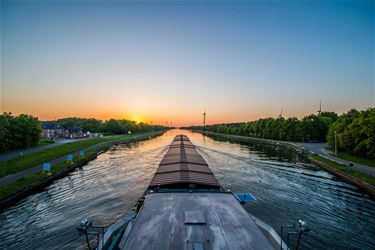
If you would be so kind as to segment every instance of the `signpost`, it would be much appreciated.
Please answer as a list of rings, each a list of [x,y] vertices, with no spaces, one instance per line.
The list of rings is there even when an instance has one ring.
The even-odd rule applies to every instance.
[[[43,173],[47,172],[47,175],[52,175],[51,170],[51,164],[49,163],[43,163]]]
[[[67,163],[73,164],[73,155],[68,155],[67,158]]]

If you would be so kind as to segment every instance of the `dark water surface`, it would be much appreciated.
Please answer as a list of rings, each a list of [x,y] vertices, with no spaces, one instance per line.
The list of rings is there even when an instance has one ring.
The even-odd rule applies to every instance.
[[[88,218],[98,225],[108,225],[120,218],[134,203],[147,187],[161,159],[166,152],[166,147],[177,133],[187,134],[206,160],[222,186],[236,192],[251,192],[258,200],[246,205],[247,210],[279,231],[280,225],[293,223],[299,219],[307,220],[314,230],[304,237],[300,249],[375,249],[375,201],[359,191],[353,186],[339,180],[330,174],[302,161],[296,156],[286,151],[266,146],[231,142],[218,138],[214,139],[196,133],[174,130],[148,141],[115,147],[80,169],[73,172],[68,176],[55,182],[44,191],[27,198],[0,214],[0,249],[85,249],[86,245],[84,237],[79,237],[75,229],[82,218]]]

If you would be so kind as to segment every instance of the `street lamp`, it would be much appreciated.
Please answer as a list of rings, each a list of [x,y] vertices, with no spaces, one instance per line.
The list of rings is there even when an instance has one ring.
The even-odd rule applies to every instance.
[[[338,132],[334,131],[334,139],[335,145],[334,146],[335,154],[337,157],[337,133]]]

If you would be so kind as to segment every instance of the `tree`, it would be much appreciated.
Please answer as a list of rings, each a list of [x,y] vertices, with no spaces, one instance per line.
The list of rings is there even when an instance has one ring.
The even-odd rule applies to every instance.
[[[226,133],[228,128],[227,127],[226,125],[220,124],[219,126],[218,124],[217,132],[220,133]]]
[[[327,137],[328,144],[332,147],[334,147],[335,139],[335,134],[336,132],[337,143],[337,147],[339,151],[344,151],[358,156],[367,158],[371,159],[375,159],[375,108],[370,108],[363,111],[358,111],[354,109],[351,110],[341,116],[330,126]]]
[[[320,115],[320,116],[325,117],[331,118],[332,122],[335,122],[338,118],[339,117],[337,113],[333,112],[323,111],[325,112],[321,112]]]
[[[286,119],[282,117],[276,118],[263,118],[255,121],[244,123],[221,124],[205,126],[204,129],[209,131],[239,135],[251,136],[260,138],[293,141],[307,141],[311,140],[318,141],[325,141],[330,124],[337,118],[337,114],[333,112],[323,112],[320,116],[313,115],[309,115],[300,120],[294,117]],[[193,129],[203,130],[203,127],[189,127]]]
[[[103,131],[106,132],[114,134],[124,134],[125,132],[122,128],[118,121],[114,119],[111,119],[109,120],[103,124]]]
[[[0,152],[4,152],[8,150],[10,145],[12,144],[11,132],[10,131],[11,125],[11,121],[13,118],[11,114],[12,113],[3,113],[3,115],[0,115]]]
[[[14,116],[10,113],[3,113],[3,115],[0,115],[0,152],[33,146],[38,144],[42,131],[40,121],[36,118],[30,115],[22,114],[18,116]]]
[[[99,120],[92,118],[86,118],[68,117],[70,118],[66,118],[58,119],[56,122],[63,126],[65,128],[78,127],[82,128],[83,131],[88,132],[86,131],[95,132],[100,132],[103,122]]]

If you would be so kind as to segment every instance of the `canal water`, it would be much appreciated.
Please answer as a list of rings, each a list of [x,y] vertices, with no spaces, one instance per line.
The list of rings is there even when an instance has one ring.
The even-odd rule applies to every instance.
[[[355,187],[340,180],[328,173],[304,162],[295,155],[280,148],[230,141],[220,138],[212,138],[187,131],[173,130],[151,140],[116,147],[100,155],[87,165],[73,172],[68,176],[55,182],[44,191],[26,198],[14,206],[7,209],[0,214],[0,249],[87,249],[84,236],[79,237],[76,228],[82,218],[92,219],[95,225],[108,225],[121,218],[125,211],[129,210],[137,199],[147,187],[161,159],[166,152],[166,147],[176,134],[182,133],[188,135],[192,142],[198,146],[198,150],[207,161],[222,186],[235,192],[251,192],[258,200],[244,206],[247,210],[279,231],[280,224],[294,224],[299,218],[307,221],[313,230],[302,238],[301,249],[375,249],[375,201]]]

